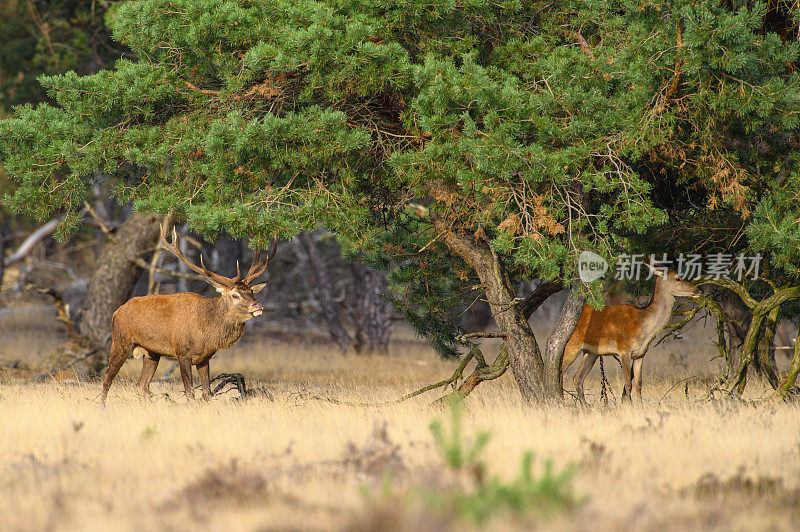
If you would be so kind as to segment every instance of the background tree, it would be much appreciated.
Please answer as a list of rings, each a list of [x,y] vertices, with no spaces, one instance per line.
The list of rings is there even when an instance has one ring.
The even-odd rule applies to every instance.
[[[143,211],[167,212],[172,209],[203,234],[253,235],[252,245],[265,248],[272,233],[288,236],[323,225],[375,264],[395,263],[391,278],[398,308],[442,353],[459,353],[458,328],[448,317],[448,308],[467,287],[481,287],[504,341],[500,359],[489,365],[472,349],[487,378],[510,367],[524,397],[540,399],[561,396],[560,354],[578,316],[584,295],[597,306],[602,283],[576,284],[576,253],[587,248],[612,261],[622,253],[759,250],[768,256],[769,276],[793,286],[797,283],[796,260],[775,248],[787,245],[788,227],[755,243],[782,193],[779,183],[796,175],[798,90],[796,10],[787,3],[603,1],[541,2],[483,2],[342,0],[262,3],[215,0],[146,0],[121,4],[110,19],[116,40],[133,49],[140,61],[119,60],[113,68],[88,77],[73,73],[42,78],[53,104],[22,108],[1,126],[0,154],[20,188],[4,202],[13,210],[43,217],[63,209],[62,237],[73,230],[93,175],[112,176],[121,165],[134,165],[144,171],[109,180],[115,197]],[[538,302],[562,284],[574,290],[543,355],[527,321]],[[541,278],[540,289],[522,298],[516,287]]]

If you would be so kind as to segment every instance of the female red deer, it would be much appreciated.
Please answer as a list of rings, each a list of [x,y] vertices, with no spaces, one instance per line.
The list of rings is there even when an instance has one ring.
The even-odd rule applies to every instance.
[[[629,305],[610,305],[598,311],[586,303],[572,336],[566,345],[562,365],[562,374],[583,353],[583,357],[574,379],[579,402],[585,405],[583,382],[599,356],[619,355],[623,373],[625,399],[630,400],[634,380],[639,402],[641,398],[643,358],[652,341],[668,322],[677,297],[698,297],[702,293],[693,285],[680,279],[675,271],[652,269],[656,279],[653,295],[649,304],[642,308]]]
[[[109,361],[103,381],[102,400],[104,405],[111,384],[126,359],[134,352],[143,354],[143,368],[137,385],[144,398],[150,398],[149,384],[154,375],[161,356],[177,359],[186,395],[189,400],[194,400],[191,366],[196,365],[201,384],[203,399],[210,399],[209,360],[218,350],[230,347],[242,336],[245,322],[263,313],[263,307],[254,297],[267,283],[251,284],[265,272],[269,261],[276,254],[277,238],[266,258],[260,262],[260,250],[256,252],[252,265],[243,280],[237,260],[237,276],[230,278],[211,272],[205,267],[201,256],[200,267],[190,262],[178,248],[176,231],[172,230],[172,242],[167,242],[164,225],[161,230],[161,244],[192,270],[199,274],[221,294],[216,298],[208,298],[189,292],[166,295],[151,295],[133,298],[118,308],[112,318],[112,342]]]

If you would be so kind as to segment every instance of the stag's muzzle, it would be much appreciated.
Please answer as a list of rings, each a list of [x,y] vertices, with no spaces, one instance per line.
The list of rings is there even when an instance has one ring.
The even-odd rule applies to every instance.
[[[252,316],[256,317],[261,315],[263,312],[263,307],[264,306],[259,303],[254,304],[250,309]]]

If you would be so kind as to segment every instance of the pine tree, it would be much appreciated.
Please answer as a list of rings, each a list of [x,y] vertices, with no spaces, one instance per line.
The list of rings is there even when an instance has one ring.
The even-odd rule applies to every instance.
[[[145,0],[120,4],[108,17],[116,40],[134,51],[139,60],[118,60],[114,68],[88,76],[69,73],[40,79],[53,103],[22,107],[0,126],[0,157],[20,188],[3,202],[15,211],[45,217],[58,210],[67,213],[60,235],[74,231],[84,195],[95,176],[110,176],[115,196],[142,211],[175,212],[205,234],[253,235],[252,244],[265,248],[273,233],[288,236],[323,225],[336,233],[345,246],[374,261],[397,265],[391,280],[400,310],[443,352],[455,353],[459,331],[448,317],[449,304],[468,287],[481,287],[505,340],[507,362],[526,397],[539,399],[561,395],[559,341],[543,356],[527,321],[537,294],[519,301],[514,287],[535,278],[575,287],[574,294],[598,305],[602,282],[576,284],[576,257],[580,250],[592,250],[611,262],[624,253],[758,251],[767,255],[768,275],[792,286],[798,282],[797,225],[780,221],[797,217],[796,189],[798,132],[797,15],[788,3],[605,1],[536,2],[317,0],[254,2],[243,0]]]

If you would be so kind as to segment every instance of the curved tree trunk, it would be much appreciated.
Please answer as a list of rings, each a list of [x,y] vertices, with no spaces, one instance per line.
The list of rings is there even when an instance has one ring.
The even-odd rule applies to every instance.
[[[737,378],[737,372],[741,364],[741,360],[743,352],[742,347],[748,332],[749,326],[753,318],[752,312],[742,301],[738,296],[731,292],[725,291],[720,299],[719,303],[725,315],[730,318],[730,321],[725,320],[725,327],[728,339],[727,344],[727,350],[726,369],[724,377],[727,381]]]
[[[78,331],[84,340],[87,347],[105,346],[84,362],[82,370],[90,376],[98,373],[107,360],[107,344],[110,337],[111,317],[118,307],[126,302],[141,271],[133,261],[137,258],[145,258],[155,249],[160,233],[160,216],[133,214],[122,225],[111,240],[107,242],[97,262],[97,266],[89,282],[84,305],[76,324]]]
[[[545,352],[545,361],[546,365],[545,376],[545,386],[547,390],[547,395],[553,397],[563,397],[562,361],[565,347],[572,335],[582,313],[586,298],[576,285],[570,291],[569,295],[548,337]]]
[[[500,331],[505,335],[504,344],[508,354],[509,365],[523,397],[526,401],[541,401],[557,398],[561,396],[545,384],[545,365],[540,350],[522,307],[517,300],[515,291],[511,287],[507,273],[498,256],[484,240],[475,236],[458,233],[443,220],[433,217],[434,227],[450,250],[459,256],[476,272],[482,283],[494,318]]]
[[[755,361],[755,368],[759,375],[766,379],[774,389],[779,387],[779,381],[778,372],[774,355],[775,354],[774,347],[775,330],[777,325],[777,317],[780,307],[776,306],[766,315],[763,329],[758,343],[757,354]]]

